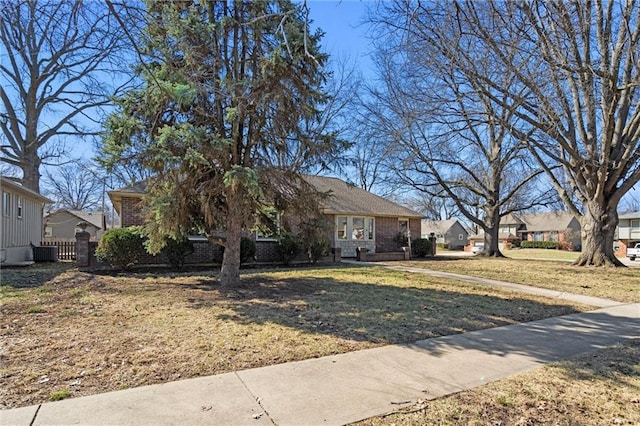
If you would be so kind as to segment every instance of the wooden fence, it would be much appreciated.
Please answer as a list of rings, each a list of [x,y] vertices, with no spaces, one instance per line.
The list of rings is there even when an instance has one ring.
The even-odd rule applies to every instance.
[[[57,256],[59,260],[76,260],[76,241],[71,242],[51,241],[40,242],[42,246],[57,246]]]

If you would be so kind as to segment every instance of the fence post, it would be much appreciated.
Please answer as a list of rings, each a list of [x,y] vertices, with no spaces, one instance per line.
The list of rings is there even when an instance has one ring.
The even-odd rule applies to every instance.
[[[90,252],[89,247],[90,233],[83,231],[75,233],[76,241],[76,259],[78,267],[86,267],[90,265]]]

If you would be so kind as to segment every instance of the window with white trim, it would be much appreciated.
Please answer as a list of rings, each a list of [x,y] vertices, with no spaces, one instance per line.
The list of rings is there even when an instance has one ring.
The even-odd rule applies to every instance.
[[[369,240],[369,241],[374,240],[375,230],[375,223],[374,218],[370,217],[356,216],[336,216],[336,239],[343,241],[352,240],[350,241]]]
[[[46,237],[52,237],[53,235],[53,228],[50,226],[45,226],[45,230],[44,235]]]
[[[17,218],[22,219],[23,217],[23,198],[19,196],[17,196]]]
[[[632,231],[640,231],[640,219],[634,219],[630,220],[630,227]]]

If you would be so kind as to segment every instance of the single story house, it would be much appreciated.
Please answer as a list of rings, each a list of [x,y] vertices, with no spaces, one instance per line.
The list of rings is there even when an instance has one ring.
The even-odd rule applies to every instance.
[[[4,177],[0,177],[2,224],[0,231],[0,265],[20,265],[33,263],[33,246],[39,245],[43,236],[43,216],[45,204],[52,203],[52,201],[38,193],[28,189],[13,180]]]
[[[499,246],[501,250],[508,248],[510,244],[518,244],[523,241],[549,241],[558,242],[560,247],[571,250],[580,250],[581,242],[580,223],[571,212],[556,211],[554,212],[517,213],[506,215],[500,220],[499,237]],[[484,233],[469,237],[469,245],[465,246],[465,251],[471,251],[472,247],[483,242]]]
[[[75,234],[82,230],[77,226],[80,221],[87,223],[85,231],[89,233],[91,241],[98,241],[106,228],[105,217],[102,212],[89,212],[77,210],[61,209],[44,216],[44,241],[50,242],[59,241],[68,242],[75,241]]]
[[[619,214],[619,222],[616,231],[614,241],[614,248],[616,256],[621,257],[625,257],[627,248],[631,247],[640,242],[640,212],[631,212],[627,213]]]
[[[357,257],[356,249],[362,247],[372,253],[397,251],[404,244],[402,240],[409,238],[416,238],[420,236],[422,215],[400,205],[333,177],[323,177],[306,175],[305,180],[320,192],[331,194],[322,202],[321,210],[332,226],[329,237],[332,248],[341,248],[343,257]],[[145,182],[139,182],[133,185],[108,192],[109,196],[121,222],[120,226],[124,227],[144,224],[139,203],[145,191]],[[256,241],[258,261],[274,261],[275,238],[265,237],[256,232],[251,233]],[[196,247],[196,256],[205,259],[210,256],[201,251],[210,249]],[[194,237],[193,241],[203,242]]]
[[[422,220],[421,225],[421,238],[429,238],[431,233],[433,233],[436,239],[436,244],[446,244],[451,249],[461,249],[468,244],[468,232],[457,219],[433,221],[435,220]]]

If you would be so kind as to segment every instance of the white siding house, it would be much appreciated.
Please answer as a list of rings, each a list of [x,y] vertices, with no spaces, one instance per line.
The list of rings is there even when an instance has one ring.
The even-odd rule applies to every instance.
[[[32,245],[39,245],[43,236],[43,212],[45,204],[52,201],[39,194],[23,187],[19,184],[4,177],[0,177],[0,184],[1,202],[0,212],[2,219],[0,231],[0,265],[27,264],[33,262],[33,254]]]
[[[640,242],[640,212],[630,212],[619,215],[619,220],[614,243],[614,249],[617,256],[622,257],[626,256],[626,251],[628,247],[633,247],[636,243]]]

